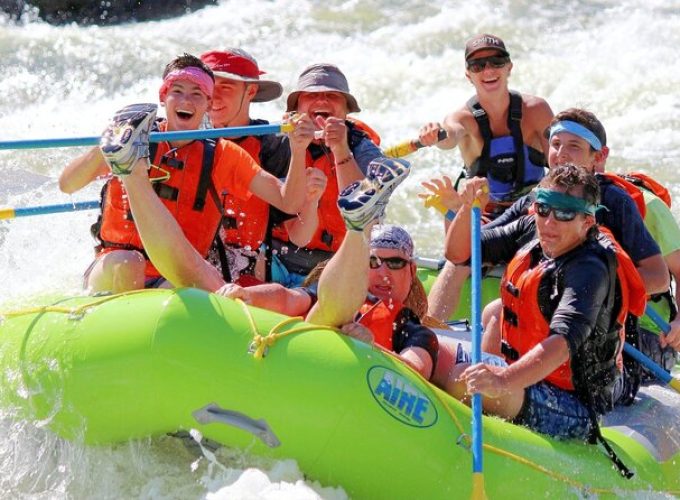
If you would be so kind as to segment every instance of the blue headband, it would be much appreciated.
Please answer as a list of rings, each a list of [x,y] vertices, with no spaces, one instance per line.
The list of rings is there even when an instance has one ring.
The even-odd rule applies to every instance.
[[[602,143],[593,132],[582,125],[573,121],[564,120],[566,121],[560,121],[554,124],[550,129],[550,140],[556,133],[567,132],[577,136],[587,141],[592,146],[594,150],[599,151],[602,149]]]
[[[560,209],[570,210],[583,213],[590,215],[595,215],[598,207],[596,205],[588,204],[585,199],[569,195],[568,194],[543,188],[536,188],[536,202],[540,203],[544,203],[552,207]]]

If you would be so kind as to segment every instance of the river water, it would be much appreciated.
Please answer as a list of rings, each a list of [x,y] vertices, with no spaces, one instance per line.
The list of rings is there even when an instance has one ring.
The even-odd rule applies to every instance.
[[[470,35],[487,31],[503,37],[514,62],[510,87],[546,98],[555,112],[574,105],[594,111],[607,127],[611,170],[645,170],[669,185],[676,200],[680,193],[680,56],[680,3],[676,0],[570,1],[493,0],[425,2],[421,0],[249,0],[224,0],[218,5],[176,19],[111,27],[53,27],[34,20],[18,26],[0,18],[0,141],[99,135],[112,112],[128,103],[156,101],[163,66],[182,51],[197,54],[209,49],[240,46],[251,52],[271,78],[279,80],[289,92],[302,68],[314,62],[334,62],[345,72],[363,111],[358,117],[376,129],[387,146],[416,135],[419,126],[461,106],[473,91],[464,75],[463,44]],[[216,454],[193,455],[177,440],[166,438],[92,449],[59,440],[38,424],[15,421],[0,409],[0,497],[7,498],[317,498],[345,498],[341,485],[318,485],[306,479],[293,462],[265,462],[225,450]],[[20,218],[0,223],[0,310],[30,304],[37,295],[80,293],[82,273],[93,255],[89,227],[96,218],[92,211]],[[59,192],[56,181],[63,166],[83,149],[70,148],[0,152],[0,205],[20,207],[96,199],[101,185],[92,185],[70,197]],[[429,149],[412,155],[413,173],[394,195],[387,218],[410,228],[421,256],[440,257],[442,250],[441,217],[423,208],[416,197],[422,181],[443,173],[456,176],[462,167],[458,153]],[[284,101],[253,105],[253,116],[276,121],[282,116]]]

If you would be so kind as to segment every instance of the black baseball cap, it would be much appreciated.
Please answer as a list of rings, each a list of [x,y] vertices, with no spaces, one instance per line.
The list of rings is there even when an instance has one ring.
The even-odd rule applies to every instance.
[[[511,56],[506,49],[503,40],[496,36],[488,34],[479,34],[468,40],[465,46],[465,57],[466,61],[470,59],[473,54],[479,51],[487,49],[491,50],[495,50],[507,57]]]

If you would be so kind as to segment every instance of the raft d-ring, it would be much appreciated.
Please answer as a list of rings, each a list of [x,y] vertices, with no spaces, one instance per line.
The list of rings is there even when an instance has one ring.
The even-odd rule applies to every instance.
[[[457,445],[468,451],[470,451],[471,447],[471,440],[469,435],[464,433],[463,433],[457,438],[456,443]]]
[[[269,348],[266,344],[263,347],[262,342],[252,341],[248,348],[248,354],[255,355],[255,357],[259,357],[264,358],[268,353]],[[258,351],[260,351],[260,356],[257,356]]]

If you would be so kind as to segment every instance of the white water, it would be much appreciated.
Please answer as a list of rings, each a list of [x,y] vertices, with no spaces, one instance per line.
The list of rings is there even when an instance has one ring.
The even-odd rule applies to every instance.
[[[0,140],[98,135],[112,112],[130,102],[156,101],[162,66],[177,54],[240,45],[257,57],[261,67],[290,91],[301,69],[313,62],[335,62],[346,72],[352,91],[365,111],[358,116],[381,132],[385,146],[412,137],[423,122],[441,119],[444,114],[463,104],[473,90],[463,76],[463,43],[473,33],[488,31],[504,38],[514,61],[511,87],[546,98],[555,112],[570,106],[586,107],[598,115],[607,128],[611,154],[608,167],[613,170],[646,169],[671,186],[676,201],[680,193],[680,56],[680,5],[677,0],[570,1],[492,0],[426,2],[422,0],[249,0],[233,0],[177,19],[105,28],[53,27],[36,21],[17,27],[0,19]],[[248,457],[219,453],[216,463],[204,458],[199,461],[171,438],[91,449],[56,439],[49,432],[24,422],[15,422],[0,411],[0,497],[63,498],[108,497],[314,498],[343,498],[343,490],[315,489],[290,462],[266,464]],[[0,223],[0,311],[18,305],[45,291],[79,293],[81,273],[93,256],[88,227],[95,219],[94,211],[17,219]],[[92,186],[71,197],[59,193],[56,181],[64,164],[82,149],[55,149],[24,151],[0,151],[0,204],[16,207],[96,199],[100,186]],[[441,217],[421,207],[415,196],[421,181],[444,172],[456,176],[462,166],[458,153],[431,149],[413,154],[414,173],[394,196],[387,218],[405,225],[413,232],[420,255],[436,257],[441,254]],[[278,120],[285,104],[281,101],[253,106],[253,116]]]

